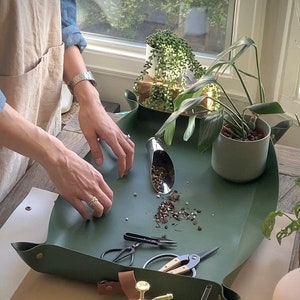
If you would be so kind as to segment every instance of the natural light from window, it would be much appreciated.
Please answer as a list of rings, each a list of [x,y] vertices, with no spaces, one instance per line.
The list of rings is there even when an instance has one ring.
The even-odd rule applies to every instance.
[[[234,0],[169,0],[165,1],[155,0],[78,0],[78,21],[81,31],[98,34],[102,38],[111,38],[124,41],[131,43],[140,43],[144,44],[146,37],[158,29],[170,29],[178,35],[185,38],[189,43],[194,51],[206,55],[214,56],[230,44],[232,36],[234,3]]]
[[[251,37],[256,43],[260,52],[262,75],[267,101],[276,100],[280,102],[289,116],[294,117],[296,111],[300,116],[299,86],[300,70],[299,31],[299,0],[274,1],[270,0],[140,0],[77,0],[78,10],[78,24],[87,41],[88,45],[83,54],[88,68],[94,73],[103,99],[109,101],[122,103],[125,89],[132,89],[135,80],[145,63],[146,51],[145,39],[158,29],[170,29],[178,35],[186,39],[195,52],[197,59],[203,66],[208,67],[218,53],[243,36]],[[244,101],[239,80],[229,69],[220,79],[229,92],[239,101]],[[250,50],[240,61],[240,67],[251,73],[255,67],[252,54]],[[257,88],[250,85],[250,92],[255,93]]]

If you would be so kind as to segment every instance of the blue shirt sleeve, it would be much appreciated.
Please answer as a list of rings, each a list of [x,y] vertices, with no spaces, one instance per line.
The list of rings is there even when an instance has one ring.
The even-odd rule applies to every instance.
[[[82,53],[87,44],[86,41],[82,35],[77,25],[77,11],[76,0],[62,0],[60,1],[61,5],[61,9],[62,29],[62,39],[65,45],[65,48],[67,48],[74,45],[78,46],[78,47]]]
[[[3,94],[1,90],[0,91],[0,113],[2,111],[6,102],[6,98],[4,94]]]

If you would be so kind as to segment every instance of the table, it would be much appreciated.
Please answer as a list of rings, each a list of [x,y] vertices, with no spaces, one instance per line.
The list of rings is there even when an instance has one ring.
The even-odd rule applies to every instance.
[[[280,177],[279,188],[280,193],[279,194],[278,209],[284,210],[286,212],[291,213],[293,207],[296,202],[300,201],[299,194],[299,188],[295,186],[294,181],[297,177],[300,177],[300,149],[293,148],[280,145],[276,145],[275,149],[278,159]],[[36,163],[34,163],[14,188],[0,204],[0,227],[2,226],[11,214],[30,191],[32,186],[50,191],[57,192],[44,169]],[[76,113],[62,130],[57,137],[70,149],[77,153],[79,156],[83,157],[88,153],[89,149],[88,145],[79,127],[77,119],[77,115]],[[298,267],[299,240],[300,241],[299,235],[297,235],[291,259],[290,268],[291,269]],[[115,120],[119,119],[118,115],[111,114],[111,117]]]

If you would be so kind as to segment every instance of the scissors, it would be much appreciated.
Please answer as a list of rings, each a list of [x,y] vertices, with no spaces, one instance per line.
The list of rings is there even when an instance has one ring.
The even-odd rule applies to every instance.
[[[173,240],[168,239],[165,237],[150,237],[133,233],[125,233],[124,236],[123,236],[125,240],[137,242],[150,244],[155,245],[161,247],[176,246],[177,244],[177,242]]]
[[[166,238],[150,237],[133,233],[125,233],[123,237],[124,237],[124,239],[129,241],[133,241],[135,242],[131,245],[123,248],[113,248],[105,251],[101,253],[100,258],[104,258],[106,256],[110,253],[116,253],[116,255],[110,260],[113,262],[118,262],[124,259],[129,257],[130,259],[129,264],[127,265],[131,266],[134,260],[135,253],[137,248],[143,243],[155,245],[161,247],[177,246],[177,242]]]
[[[211,255],[215,254],[220,247],[214,247],[214,248],[201,252],[197,254],[189,254],[179,255],[171,253],[165,253],[154,256],[147,261],[142,267],[145,268],[155,261],[165,258],[174,257],[172,260],[159,269],[159,271],[172,274],[185,274],[192,271],[192,277],[196,277],[196,266],[204,259]]]

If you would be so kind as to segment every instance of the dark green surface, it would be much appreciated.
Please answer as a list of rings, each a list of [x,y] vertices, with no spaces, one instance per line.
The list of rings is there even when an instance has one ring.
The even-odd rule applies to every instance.
[[[273,146],[270,146],[266,171],[259,179],[247,184],[239,184],[227,182],[214,173],[210,164],[210,153],[201,154],[196,150],[194,141],[187,143],[182,141],[180,133],[170,148],[166,148],[175,165],[176,179],[174,187],[181,195],[179,202],[175,205],[179,208],[184,207],[191,210],[195,208],[201,210],[197,220],[203,231],[197,231],[197,225],[193,225],[191,221],[184,220],[177,222],[169,220],[167,229],[162,225],[159,229],[153,218],[163,197],[158,198],[151,185],[147,153],[145,143],[156,131],[168,115],[152,111],[140,107],[123,118],[119,123],[125,132],[130,134],[136,145],[136,150],[134,166],[130,173],[123,179],[117,179],[117,164],[114,156],[106,147],[104,164],[100,169],[106,180],[114,191],[114,202],[112,211],[103,218],[85,222],[68,203],[59,197],[52,212],[46,244],[34,247],[25,244],[27,251],[20,250],[24,243],[16,244],[19,253],[30,266],[42,272],[51,273],[87,281],[96,281],[110,278],[117,279],[117,273],[125,267],[97,259],[102,251],[112,248],[125,246],[131,243],[123,240],[123,233],[128,232],[158,236],[166,235],[179,243],[175,249],[162,249],[149,245],[144,245],[137,250],[133,266],[140,279],[152,281],[153,285],[163,281],[166,289],[168,281],[178,299],[185,299],[183,289],[189,294],[189,299],[199,299],[204,288],[205,281],[184,276],[175,276],[152,271],[139,269],[148,258],[161,252],[171,252],[179,254],[196,253],[217,246],[221,247],[217,253],[201,263],[197,268],[197,278],[215,282],[215,290],[218,295],[220,286],[226,276],[226,285],[232,281],[234,272],[251,254],[263,238],[260,227],[263,220],[269,211],[276,208],[278,196],[278,175],[277,162]],[[43,258],[43,267],[39,269],[39,262],[34,259],[34,251],[49,251],[48,260]],[[80,266],[93,266],[97,270],[82,272]],[[154,295],[163,290],[150,287]],[[236,299],[237,295],[231,296],[226,299]],[[86,160],[93,161],[88,154]],[[55,255],[57,251],[64,254]]]

